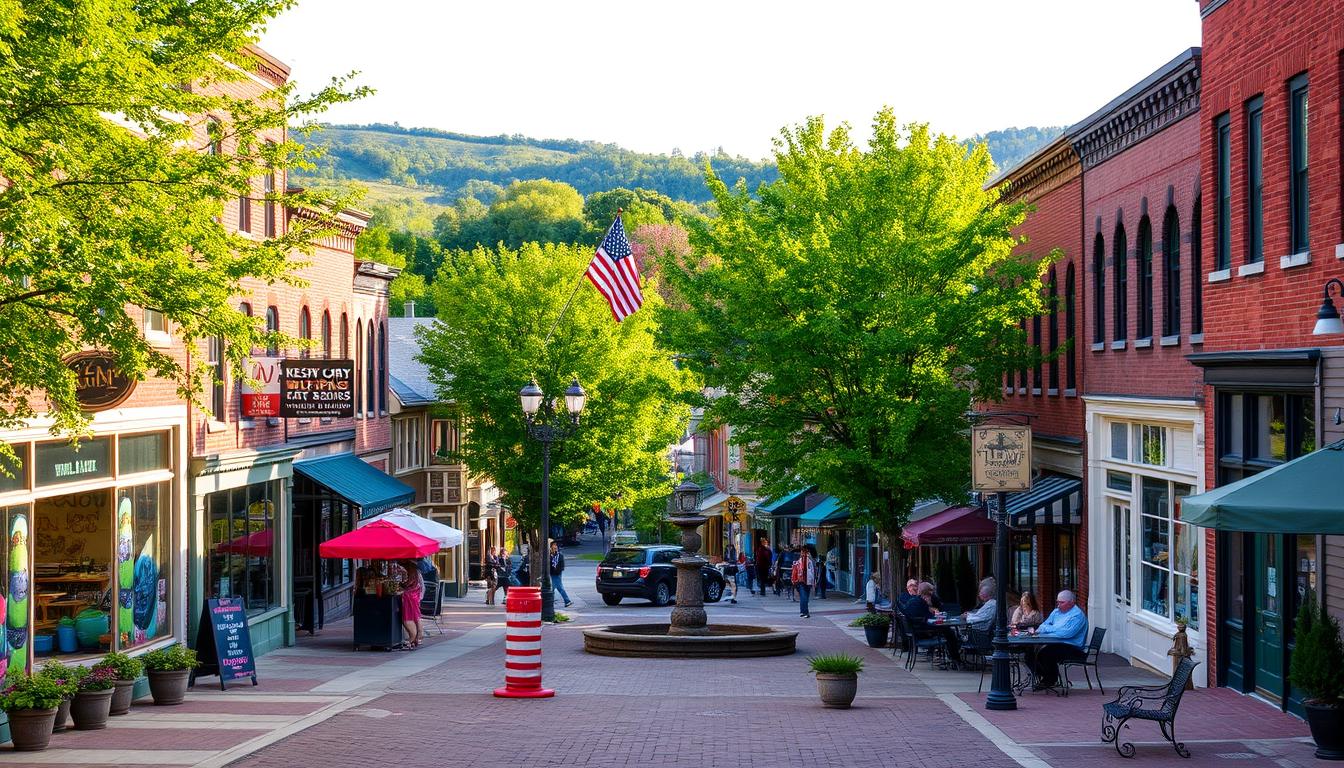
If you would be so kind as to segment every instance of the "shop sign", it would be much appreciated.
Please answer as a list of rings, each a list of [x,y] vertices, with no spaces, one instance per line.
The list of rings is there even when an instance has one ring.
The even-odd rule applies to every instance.
[[[737,496],[730,496],[725,502],[725,510],[724,517],[730,521],[746,523],[746,502]]]
[[[1030,427],[1010,426],[977,426],[972,431],[972,461],[973,489],[980,491],[1021,491],[1029,489],[1031,484],[1031,431]]]
[[[280,400],[281,390],[280,369],[283,358],[273,357],[254,357],[247,360],[247,375],[241,383],[241,414],[243,418],[264,417],[278,417],[280,413]],[[249,385],[248,378],[256,382],[255,386]]]
[[[286,418],[308,418],[321,417],[354,418],[353,378],[354,374],[353,360],[306,359],[302,358],[282,361],[280,416]]]
[[[246,610],[242,597],[222,597],[205,600],[197,632],[197,654],[201,665],[190,673],[189,685],[194,685],[195,679],[202,676],[219,676],[221,690],[226,689],[227,682],[250,678],[253,686],[258,684]]]
[[[517,522],[512,515],[505,513],[505,529],[510,531],[515,530],[517,526]]]
[[[99,351],[86,351],[67,357],[63,363],[74,372],[76,377],[75,390],[76,399],[84,411],[95,412],[113,408],[127,399],[134,389],[135,381],[120,371],[111,353]]]
[[[81,441],[77,449],[67,442],[38,443],[35,449],[34,463],[36,484],[40,486],[61,484],[108,477],[112,475],[110,437],[101,437]]]

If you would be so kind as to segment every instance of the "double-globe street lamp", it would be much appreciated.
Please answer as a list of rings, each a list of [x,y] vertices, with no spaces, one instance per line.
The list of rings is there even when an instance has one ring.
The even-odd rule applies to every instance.
[[[550,622],[555,620],[554,597],[549,571],[550,522],[549,517],[549,481],[551,444],[571,437],[579,424],[580,417],[586,402],[586,394],[575,377],[563,397],[564,413],[557,413],[554,398],[545,394],[534,380],[520,390],[519,395],[526,422],[528,436],[542,444],[543,462],[540,519],[541,580],[542,620]]]

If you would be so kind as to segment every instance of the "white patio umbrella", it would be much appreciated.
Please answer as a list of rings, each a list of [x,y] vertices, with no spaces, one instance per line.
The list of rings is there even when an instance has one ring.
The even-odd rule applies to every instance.
[[[359,521],[356,527],[361,527],[378,520],[384,520],[397,526],[436,540],[444,549],[460,545],[463,541],[463,535],[461,531],[419,515],[405,508],[394,508],[383,513]]]

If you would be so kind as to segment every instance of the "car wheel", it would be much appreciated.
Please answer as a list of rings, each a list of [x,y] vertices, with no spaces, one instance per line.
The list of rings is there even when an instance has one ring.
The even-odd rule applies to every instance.
[[[723,590],[723,584],[717,581],[711,580],[705,585],[704,596],[705,601],[713,603],[717,602],[721,599]]]
[[[667,581],[660,581],[655,585],[651,602],[658,606],[666,606],[672,601],[673,595],[670,583]]]
[[[616,606],[620,604],[622,600],[622,595],[603,594],[602,598],[605,604],[609,606]]]

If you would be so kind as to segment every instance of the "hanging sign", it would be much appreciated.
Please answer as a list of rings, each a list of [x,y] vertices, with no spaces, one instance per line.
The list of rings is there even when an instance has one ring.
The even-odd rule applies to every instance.
[[[220,685],[222,691],[228,682],[250,678],[253,685],[258,685],[245,606],[241,597],[226,597],[207,600],[203,610],[197,632],[197,654],[201,665],[190,674],[189,686],[194,685],[195,677],[219,675]]]
[[[747,506],[744,500],[736,496],[731,496],[725,501],[724,508],[724,517],[730,521],[744,524],[747,520],[747,516],[746,512]]]
[[[1031,428],[1018,426],[978,426],[972,429],[972,461],[973,489],[981,491],[1021,491],[1030,489],[1032,468],[1031,455]]]
[[[308,418],[321,417],[354,418],[354,368],[352,360],[305,359],[285,359],[281,365],[281,383],[280,416],[286,418]]]
[[[75,396],[83,411],[95,412],[113,408],[128,398],[134,389],[135,381],[121,372],[116,366],[114,358],[110,353],[101,351],[86,351],[69,356],[62,362],[76,374]]]
[[[242,418],[260,417],[278,417],[280,413],[281,379],[280,381],[282,359],[277,357],[255,357],[247,359],[247,377],[241,382]],[[248,378],[257,381],[255,387],[249,385]]]

